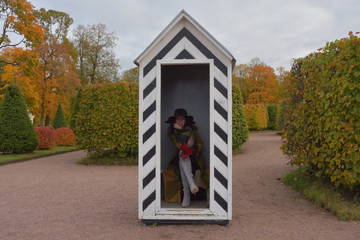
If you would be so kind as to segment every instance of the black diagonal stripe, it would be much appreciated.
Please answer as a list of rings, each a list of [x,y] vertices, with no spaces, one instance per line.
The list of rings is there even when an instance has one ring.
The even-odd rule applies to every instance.
[[[215,134],[216,132],[218,136],[226,143],[227,143],[228,137],[228,136],[215,122],[214,124],[214,128]]]
[[[151,127],[144,133],[143,138],[143,143],[144,143],[155,133],[156,129],[156,125],[155,124]]]
[[[209,59],[214,59],[214,64],[226,77],[227,75],[227,67],[203,44],[187,29],[185,27],[172,39],[171,39],[169,43],[146,65],[143,70],[143,76],[145,77],[151,70],[156,64],[156,60],[161,59],[180,41],[183,37],[186,37],[191,43]]]
[[[228,120],[227,116],[227,112],[215,99],[214,101],[214,107],[217,112],[226,120]]]
[[[214,169],[214,175],[217,180],[227,189],[228,189],[228,182],[226,178],[215,168]]]
[[[156,101],[154,101],[143,113],[143,120],[145,123],[145,121],[156,109]]]
[[[185,49],[174,59],[194,59],[194,57]]]
[[[227,67],[204,45],[188,30],[185,27],[186,31],[186,36],[189,40],[191,42],[209,59],[214,59],[214,64],[226,77],[227,75]]]
[[[156,191],[155,191],[149,195],[143,202],[143,212],[155,199],[156,195]]]
[[[143,99],[144,99],[155,89],[156,85],[156,77],[143,91]]]
[[[143,157],[143,166],[145,166],[148,161],[155,155],[156,151],[156,147],[155,146],[149,150]]]
[[[214,192],[214,198],[217,203],[227,212],[228,206],[227,202],[215,191]]]
[[[215,145],[214,147],[214,153],[225,165],[226,167],[227,165],[228,160],[226,155],[218,148]]]
[[[214,86],[226,99],[227,97],[227,90],[215,77],[214,79]]]
[[[143,190],[155,177],[155,167],[143,180]]]

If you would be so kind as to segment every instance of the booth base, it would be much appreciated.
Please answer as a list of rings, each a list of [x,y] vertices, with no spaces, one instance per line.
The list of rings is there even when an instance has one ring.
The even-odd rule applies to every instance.
[[[171,224],[178,225],[188,225],[207,224],[212,224],[221,225],[227,227],[229,223],[229,220],[156,220],[142,219],[141,221],[143,225],[147,226],[148,225],[158,224],[171,225]]]

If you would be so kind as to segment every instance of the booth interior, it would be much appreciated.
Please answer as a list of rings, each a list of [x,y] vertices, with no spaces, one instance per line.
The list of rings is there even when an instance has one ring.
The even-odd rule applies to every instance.
[[[163,64],[161,67],[161,170],[162,174],[161,179],[161,208],[181,208],[182,189],[180,181],[168,171],[169,167],[168,162],[172,155],[175,153],[176,149],[171,142],[168,133],[169,124],[165,122],[169,116],[173,116],[175,109],[180,108],[186,109],[189,115],[194,117],[195,126],[198,128],[199,134],[203,142],[203,148],[202,153],[208,171],[210,156],[209,146],[210,134],[210,105],[209,101],[210,95],[210,85],[209,81],[210,77],[210,68],[209,64]],[[191,203],[190,207],[195,208],[209,208],[208,197],[208,191],[200,186],[199,192],[191,197]],[[176,195],[172,199],[166,198],[164,193],[170,189],[179,189]]]

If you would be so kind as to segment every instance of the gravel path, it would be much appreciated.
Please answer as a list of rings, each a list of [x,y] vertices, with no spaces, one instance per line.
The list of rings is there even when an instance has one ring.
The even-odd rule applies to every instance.
[[[157,239],[312,239],[337,239],[356,240],[360,239],[360,223],[342,222],[302,198],[294,191],[283,185],[278,179],[287,173],[290,169],[285,158],[280,150],[281,140],[274,132],[250,134],[250,139],[242,148],[245,152],[233,157],[233,219],[227,227],[215,225],[159,225],[153,228],[142,226],[137,218],[137,166],[114,166],[85,166],[76,164],[76,160],[82,158],[86,155],[81,151],[46,157],[25,162],[0,166],[0,239]]]

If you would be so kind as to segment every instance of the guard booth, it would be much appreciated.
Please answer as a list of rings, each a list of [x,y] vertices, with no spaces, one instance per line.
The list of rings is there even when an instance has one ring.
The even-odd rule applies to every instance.
[[[138,217],[144,224],[159,223],[208,223],[227,224],[232,217],[232,70],[235,64],[235,59],[223,46],[186,12],[182,10],[159,35],[133,62],[139,66],[139,142]],[[180,203],[176,202],[171,203],[164,201],[164,182],[162,176],[163,172],[167,167],[169,158],[175,150],[168,137],[168,124],[164,122],[173,115],[176,108],[185,108],[189,115],[193,116],[204,144],[202,152],[209,172],[209,186],[206,199],[198,202],[192,201],[190,207],[182,208]]]

